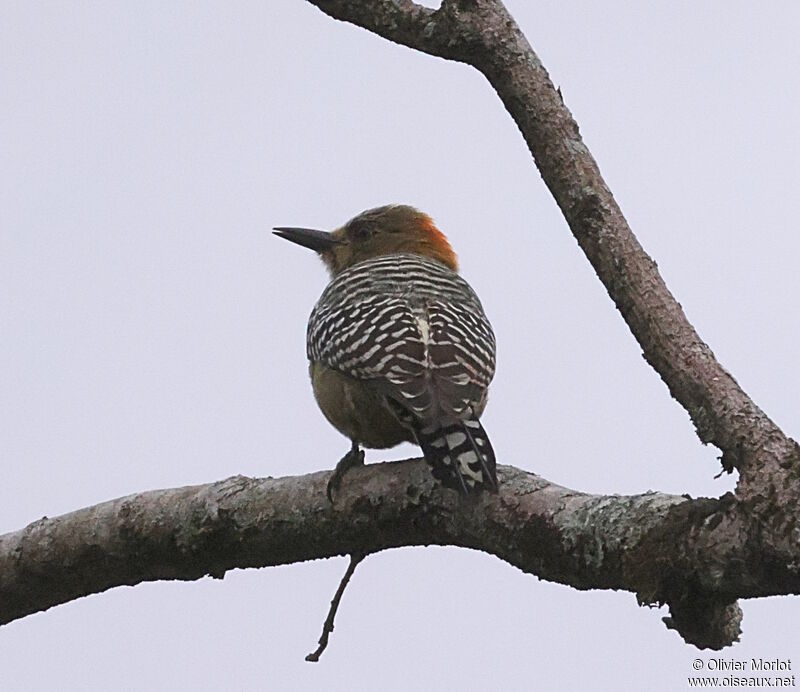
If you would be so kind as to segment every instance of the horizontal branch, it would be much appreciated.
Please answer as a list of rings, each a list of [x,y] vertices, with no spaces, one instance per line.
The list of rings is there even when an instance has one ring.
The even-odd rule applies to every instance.
[[[632,496],[598,496],[572,491],[510,466],[499,467],[500,493],[465,498],[436,484],[421,460],[367,465],[350,471],[333,506],[324,493],[330,472],[275,479],[254,479],[238,476],[212,484],[146,492],[124,497],[54,518],[44,518],[19,531],[0,536],[0,624],[91,593],[152,580],[195,580],[207,575],[221,579],[229,569],[270,566],[347,554],[367,554],[394,547],[435,544],[467,547],[493,554],[526,572],[581,589],[622,589],[635,592],[642,603],[669,603],[673,612],[671,622],[692,644],[717,647],[730,643],[738,633],[735,598],[800,592],[800,576],[758,541],[758,532],[733,497],[694,500],[651,492]]]

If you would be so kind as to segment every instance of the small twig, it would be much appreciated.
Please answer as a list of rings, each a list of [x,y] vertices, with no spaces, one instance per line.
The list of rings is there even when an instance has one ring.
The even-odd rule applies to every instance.
[[[311,662],[318,662],[321,655],[327,646],[329,637],[334,628],[334,619],[342,596],[358,564],[364,559],[365,555],[355,553],[350,555],[350,562],[348,567],[331,602],[329,611],[324,623],[322,632],[317,649],[305,657],[305,660]]]

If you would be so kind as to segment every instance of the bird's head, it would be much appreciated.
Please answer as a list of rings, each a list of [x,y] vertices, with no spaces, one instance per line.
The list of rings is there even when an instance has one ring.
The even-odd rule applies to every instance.
[[[304,228],[284,227],[274,228],[276,235],[316,251],[334,275],[359,262],[378,256],[401,253],[417,254],[435,259],[454,271],[458,270],[457,258],[445,235],[435,226],[431,217],[410,206],[404,205],[388,205],[364,211],[333,232],[328,232]]]

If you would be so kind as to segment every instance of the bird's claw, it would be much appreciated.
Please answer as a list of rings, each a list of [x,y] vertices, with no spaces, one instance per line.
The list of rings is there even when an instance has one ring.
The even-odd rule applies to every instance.
[[[339,460],[328,482],[326,492],[329,502],[334,503],[334,495],[340,488],[344,476],[352,467],[364,465],[364,451],[359,449],[355,444],[352,449]]]

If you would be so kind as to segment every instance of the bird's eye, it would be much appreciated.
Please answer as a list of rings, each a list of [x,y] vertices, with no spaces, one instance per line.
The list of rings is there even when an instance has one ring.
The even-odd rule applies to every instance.
[[[373,233],[373,229],[367,224],[357,224],[351,228],[351,233],[353,238],[357,240],[364,240],[370,237]]]

